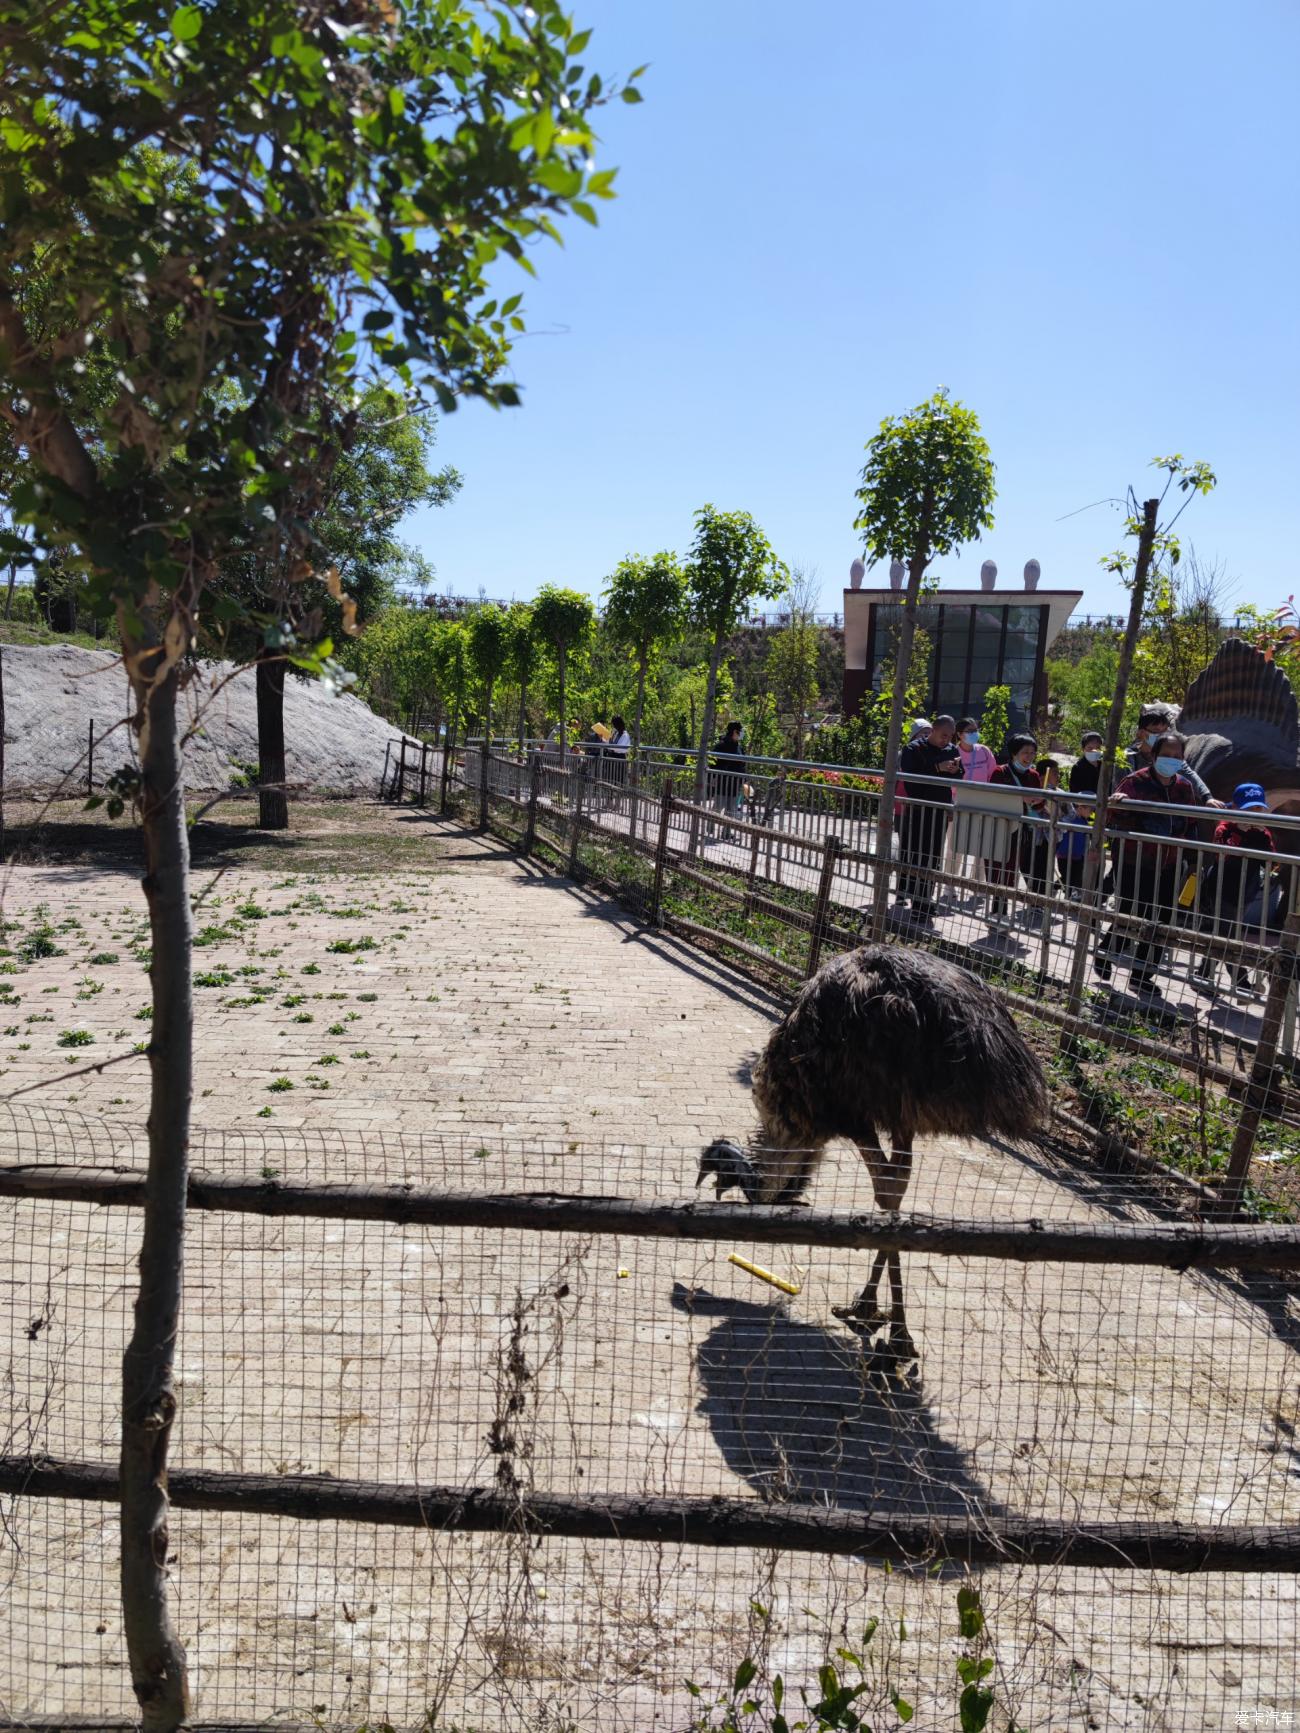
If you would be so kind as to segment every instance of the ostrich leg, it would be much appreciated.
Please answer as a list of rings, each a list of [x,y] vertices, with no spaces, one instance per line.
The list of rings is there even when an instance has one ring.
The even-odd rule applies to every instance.
[[[888,1254],[882,1250],[876,1255],[868,1281],[851,1306],[831,1308],[833,1315],[861,1329],[869,1330],[890,1321],[877,1304],[877,1294],[880,1278],[888,1260]],[[888,1207],[883,1200],[882,1193],[888,1194],[890,1164],[872,1127],[855,1145],[869,1174],[877,1207],[883,1209]]]
[[[869,1279],[851,1307],[833,1308],[833,1314],[856,1328],[869,1330],[880,1324],[889,1324],[889,1344],[901,1359],[917,1359],[917,1351],[906,1324],[900,1252],[877,1252]],[[901,1125],[891,1134],[891,1157],[887,1160],[874,1133],[869,1142],[858,1142],[859,1152],[870,1174],[876,1207],[883,1212],[897,1212],[909,1187],[913,1156],[913,1128]],[[891,1305],[888,1313],[881,1312],[877,1299],[879,1280],[887,1264],[889,1271]]]

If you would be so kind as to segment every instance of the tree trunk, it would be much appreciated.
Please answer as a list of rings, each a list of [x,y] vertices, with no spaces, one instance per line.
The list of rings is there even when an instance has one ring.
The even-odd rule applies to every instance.
[[[489,786],[492,718],[493,702],[493,682],[489,680],[486,684],[485,699],[485,716],[480,767],[480,828],[486,831],[488,827],[489,807]]]
[[[258,739],[259,829],[284,830],[288,828],[288,814],[284,725],[284,688],[286,664],[283,655],[263,647],[259,652],[256,664],[257,731]]]
[[[4,612],[4,619],[7,621],[11,619],[12,604],[15,592],[17,564],[11,561]]]
[[[153,1023],[150,1044],[151,1094],[148,1124],[149,1154],[133,1333],[124,1356],[121,1473],[121,1582],[125,1631],[133,1685],[148,1733],[170,1733],[189,1717],[189,1699],[185,1652],[171,1623],[166,1585],[168,1546],[167,1454],[177,1402],[173,1370],[181,1302],[192,1086],[191,912],[188,881],[189,854],[176,705],[180,674],[175,660],[155,675],[164,651],[128,647],[126,657],[137,703],[145,873],[143,885],[150,915]]]
[[[560,722],[560,757],[562,768],[568,751],[566,693],[566,648],[562,642],[558,647],[559,696]]]
[[[519,709],[519,751],[521,758],[526,760],[527,754],[526,736],[527,732],[527,681],[521,681],[520,686]]]
[[[638,826],[640,774],[640,752],[649,646],[643,645],[640,652],[638,668],[638,679],[629,768],[630,796],[629,837],[635,842]]]
[[[1081,900],[1067,998],[1067,1010],[1074,1016],[1082,1005],[1085,977],[1089,961],[1091,933],[1101,918],[1101,900],[1098,893],[1108,798],[1115,779],[1114,771],[1119,749],[1119,738],[1133,662],[1145,604],[1146,588],[1154,553],[1159,499],[1149,499],[1144,504],[1126,632],[1122,647],[1099,774],[1090,845],[1086,855]]]
[[[904,705],[910,673],[921,581],[930,557],[930,529],[933,511],[933,493],[928,486],[923,496],[916,548],[909,560],[908,579],[899,644],[896,658],[890,718],[885,751],[884,778],[877,818],[877,841],[871,931],[877,941],[883,937],[892,855],[892,822],[898,775],[898,764]]]
[[[711,653],[696,770],[695,800],[697,804],[704,799],[707,770],[709,739],[714,723],[718,675],[725,639],[724,633],[720,629],[716,634]]]

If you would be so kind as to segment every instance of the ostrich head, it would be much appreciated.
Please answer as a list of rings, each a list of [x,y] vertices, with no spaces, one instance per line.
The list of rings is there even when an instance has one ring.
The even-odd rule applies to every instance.
[[[725,1192],[734,1187],[742,1191],[749,1203],[757,1202],[761,1194],[759,1178],[748,1156],[736,1144],[717,1138],[702,1152],[696,1183],[697,1188],[708,1175],[714,1176],[716,1194],[720,1199]]]

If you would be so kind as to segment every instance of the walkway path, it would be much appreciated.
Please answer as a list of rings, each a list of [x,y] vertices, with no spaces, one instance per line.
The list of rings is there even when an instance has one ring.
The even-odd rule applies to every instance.
[[[1067,1517],[1298,1521],[1295,1311],[1278,1292],[1157,1273],[913,1259],[907,1273],[922,1373],[911,1383],[871,1363],[829,1314],[862,1280],[862,1264],[820,1251],[798,1260],[737,1246],[802,1285],[789,1307],[706,1244],[426,1232],[351,1223],[207,1216],[192,1220],[181,1353],[180,1464],[383,1479],[517,1481],[568,1490],[786,1495],[916,1514],[1014,1511]],[[687,1196],[703,1140],[748,1125],[746,1069],[778,1009],[761,992],[692,951],[637,930],[616,908],[470,834],[418,814],[350,810],[284,847],[247,848],[228,835],[196,873],[202,920],[198,1162],[246,1171]],[[323,1724],[417,1723],[446,1665],[446,1720],[485,1728],[554,1728],[542,1705],[604,1729],[685,1726],[684,1677],[721,1681],[755,1637],[753,1599],[773,1609],[772,1661],[790,1679],[812,1679],[828,1648],[884,1612],[873,1664],[933,1728],[951,1723],[955,1584],[846,1561],[429,1535],[187,1514],[176,1522],[176,1588],[207,1718],[322,1708]],[[982,1576],[1005,1702],[1026,1729],[1214,1728],[1295,1699],[1295,1582],[1008,1570]],[[6,1158],[72,1159],[70,1144],[129,1163],[140,1160],[141,1061],[59,1081],[72,1067],[125,1049],[140,1029],[139,888],[131,877],[69,863],[13,871],[3,905],[15,949],[48,930],[62,953],[19,966],[0,1088],[47,1083],[9,1106]],[[132,1282],[133,1218],[80,1206],[4,1206],[13,1447],[100,1459],[114,1455],[116,1371]],[[0,1703],[52,1714],[125,1710],[111,1512],[26,1501],[12,1515],[0,1647]],[[935,1213],[1108,1218],[1142,1209],[1051,1153],[935,1143],[921,1151],[912,1204]],[[869,1195],[857,1159],[840,1149],[815,1180],[818,1204],[865,1208]],[[32,1100],[92,1116],[84,1136],[26,1119]]]

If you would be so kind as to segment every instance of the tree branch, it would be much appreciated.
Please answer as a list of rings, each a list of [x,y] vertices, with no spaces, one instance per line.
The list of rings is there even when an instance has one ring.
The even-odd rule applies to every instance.
[[[27,396],[28,409],[12,412],[9,418],[21,439],[49,474],[57,478],[81,498],[92,499],[98,483],[97,469],[83,441],[62,407],[57,390],[46,369],[37,359],[20,311],[7,287],[0,286],[0,350],[7,351],[11,377]]]

